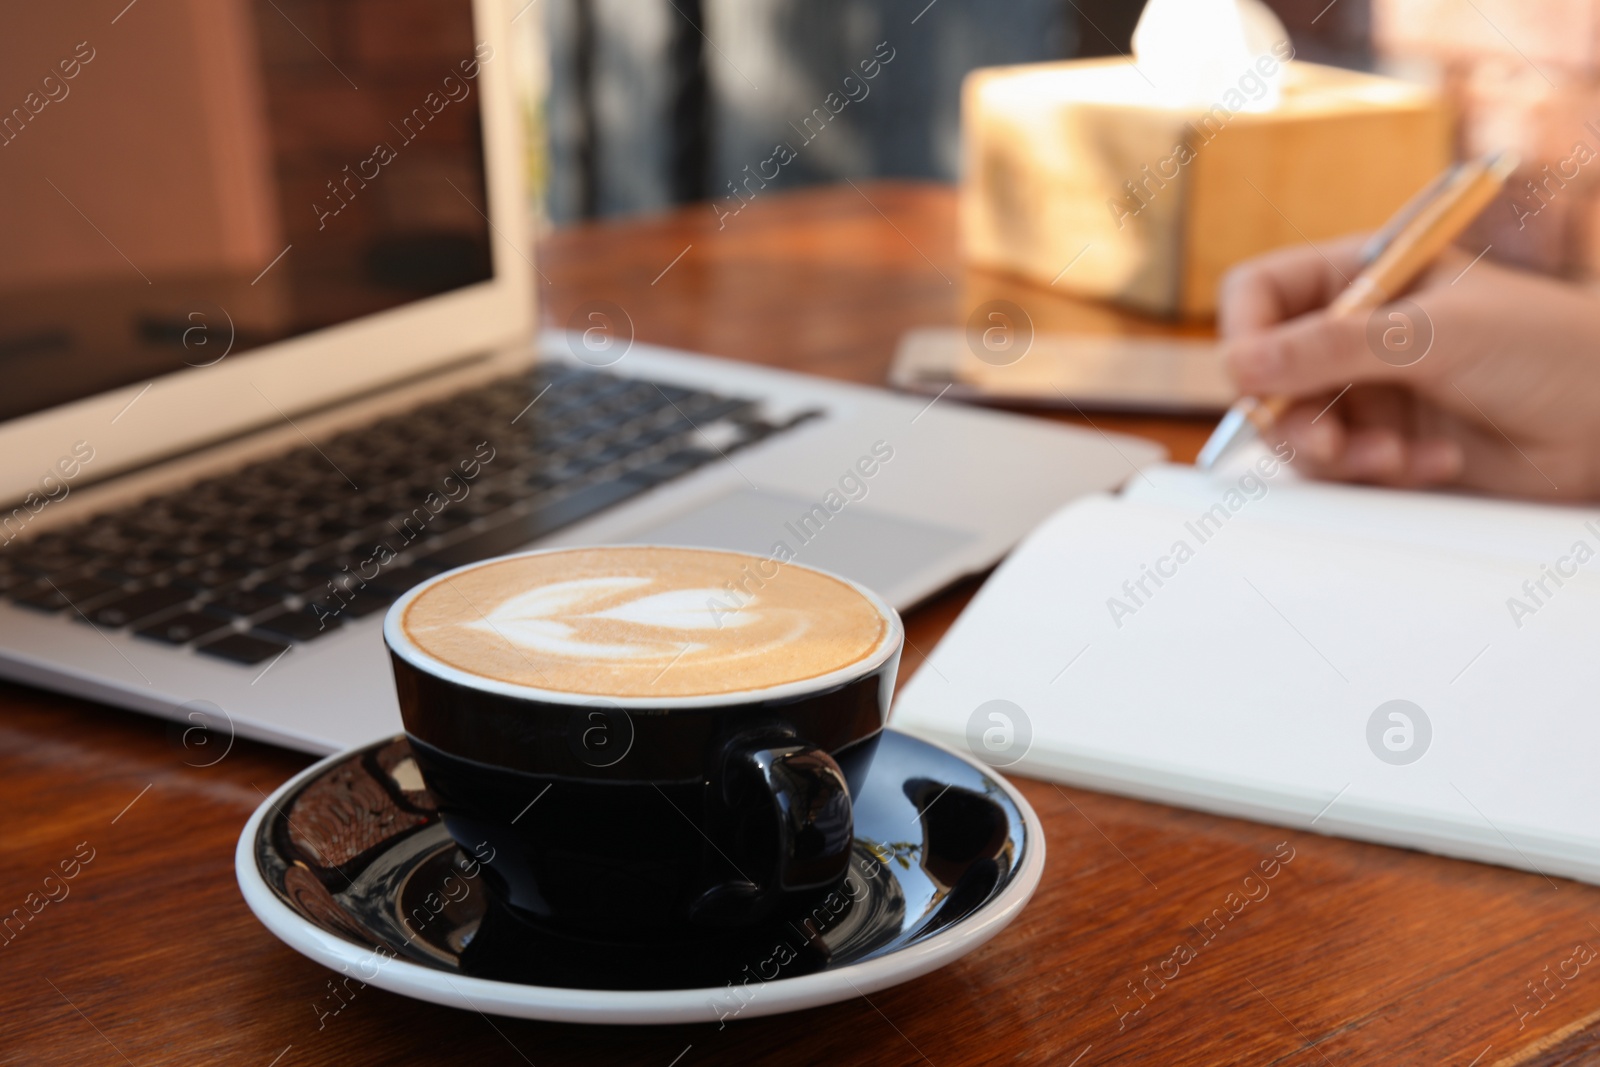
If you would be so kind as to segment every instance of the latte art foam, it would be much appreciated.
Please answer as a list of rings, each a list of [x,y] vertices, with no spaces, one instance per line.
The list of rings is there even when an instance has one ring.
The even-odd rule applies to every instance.
[[[889,623],[875,605],[852,586],[833,577],[792,565],[752,579],[753,557],[711,550],[640,547],[603,547],[550,552],[492,562],[437,582],[419,593],[404,610],[400,629],[421,652],[458,670],[507,683],[598,697],[703,696],[760,689],[815,678],[863,661],[882,645]]]

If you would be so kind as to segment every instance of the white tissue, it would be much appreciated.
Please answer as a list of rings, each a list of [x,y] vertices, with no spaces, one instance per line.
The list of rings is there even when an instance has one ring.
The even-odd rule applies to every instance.
[[[1268,111],[1278,105],[1284,71],[1280,52],[1289,38],[1282,22],[1259,0],[1149,0],[1134,31],[1132,42],[1135,64],[1169,106],[1208,108],[1218,104],[1230,91],[1238,91],[1246,100],[1244,111]],[[1262,56],[1271,56],[1274,62],[1260,63]]]

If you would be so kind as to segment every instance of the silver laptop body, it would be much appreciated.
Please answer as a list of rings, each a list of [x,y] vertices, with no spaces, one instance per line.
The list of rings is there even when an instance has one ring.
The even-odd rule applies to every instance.
[[[51,71],[41,110],[1,123],[0,178],[13,203],[0,210],[0,243],[56,250],[0,276],[7,337],[0,336],[0,365],[12,396],[0,398],[0,556],[9,587],[0,593],[0,676],[174,719],[215,742],[242,736],[325,753],[400,729],[381,628],[382,607],[369,598],[311,637],[264,636],[246,615],[194,642],[150,638],[174,614],[204,615],[228,585],[259,592],[261,575],[166,555],[196,596],[125,624],[106,607],[175,580],[110,551],[86,564],[68,551],[60,572],[36,562],[91,530],[247,479],[289,453],[338,471],[336,441],[457,394],[481,397],[484,417],[458,427],[477,486],[520,484],[515,449],[561,401],[562,381],[662,398],[691,431],[617,463],[650,466],[649,485],[547,533],[509,545],[505,514],[532,515],[571,487],[559,484],[436,533],[421,529],[432,503],[390,494],[395,544],[434,561],[517,547],[614,542],[697,544],[773,553],[861,580],[901,609],[995,563],[1045,515],[1077,495],[1115,486],[1161,453],[1149,443],[633,343],[615,330],[533,334],[536,275],[528,255],[510,11],[498,0],[454,0],[421,58],[378,33],[375,41],[324,42],[322,57],[270,22],[141,4],[92,40],[73,10],[52,10],[0,53]],[[108,140],[107,131],[164,103],[194,127],[181,142]],[[203,38],[207,63],[166,56],[182,74],[163,90],[139,80],[145,65]],[[490,403],[516,383],[560,381],[522,406]],[[282,610],[315,614],[320,589],[282,592]],[[270,656],[213,655],[219,636]],[[696,462],[669,477],[670,461],[692,453]]]

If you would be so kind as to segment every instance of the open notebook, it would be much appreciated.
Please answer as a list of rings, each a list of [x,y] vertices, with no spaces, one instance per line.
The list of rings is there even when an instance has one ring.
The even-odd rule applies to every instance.
[[[1259,467],[1213,475],[1171,465],[1148,469],[1120,496],[1097,495],[1072,504],[1048,520],[992,576],[900,697],[892,722],[969,750],[1019,773],[1279,824],[1600,882],[1600,512],[1305,483],[1258,452]]]

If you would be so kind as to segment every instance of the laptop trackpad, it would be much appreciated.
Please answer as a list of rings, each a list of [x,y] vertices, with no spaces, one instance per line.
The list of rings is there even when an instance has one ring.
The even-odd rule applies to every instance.
[[[948,527],[902,518],[845,500],[836,512],[820,502],[786,494],[749,489],[736,491],[696,506],[694,510],[626,537],[629,542],[723,548],[765,556],[787,555],[792,561],[840,574],[875,589],[890,589],[975,538],[975,534]]]

